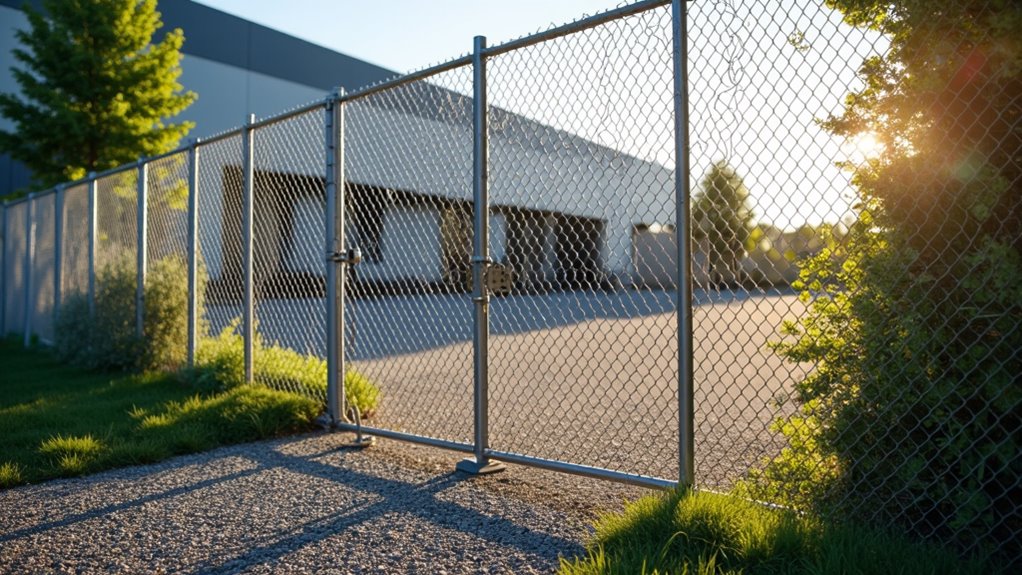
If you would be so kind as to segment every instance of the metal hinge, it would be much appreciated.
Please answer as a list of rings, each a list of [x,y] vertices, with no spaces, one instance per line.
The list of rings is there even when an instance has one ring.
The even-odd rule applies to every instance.
[[[361,251],[357,246],[343,251],[331,252],[327,254],[327,260],[337,263],[343,263],[351,265],[358,265],[362,260],[362,255]]]
[[[504,264],[491,264],[485,270],[485,284],[490,292],[496,295],[507,295],[511,293],[513,282],[513,274],[511,268]]]

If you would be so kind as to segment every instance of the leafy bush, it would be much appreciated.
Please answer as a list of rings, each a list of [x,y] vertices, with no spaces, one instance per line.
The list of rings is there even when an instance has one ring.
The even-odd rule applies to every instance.
[[[170,256],[151,263],[147,273],[144,291],[143,337],[139,338],[136,332],[136,264],[131,258],[120,258],[99,270],[96,279],[95,314],[90,317],[88,297],[78,293],[65,299],[56,322],[55,346],[58,357],[75,365],[92,369],[156,371],[174,371],[186,361],[188,309],[187,264],[181,256]],[[199,284],[199,306],[204,292],[205,278],[200,269]]]
[[[278,345],[265,345],[256,330],[253,343],[253,378],[256,383],[272,388],[311,397],[326,398],[327,366],[325,361],[315,356],[302,354]],[[208,391],[216,391],[233,388],[245,384],[244,361],[244,341],[240,331],[240,319],[236,318],[215,337],[200,340],[196,353],[195,367],[182,373],[185,379],[200,389]],[[364,417],[372,417],[379,403],[379,390],[364,375],[349,369],[345,377],[345,398],[349,405],[357,406]]]
[[[981,232],[968,215],[954,224],[961,232],[929,239],[924,250],[917,230],[904,225],[892,226],[890,215],[876,221],[867,214],[847,244],[848,254],[825,253],[806,264],[799,286],[812,311],[804,318],[783,328],[795,341],[774,344],[775,349],[791,361],[816,363],[816,370],[796,386],[801,412],[775,425],[789,440],[789,447],[753,477],[749,494],[882,523],[896,522],[921,536],[936,536],[968,549],[987,546],[1018,555],[1022,500],[1022,424],[1022,355],[1022,257],[1002,238]],[[963,192],[956,201],[967,202],[970,196]]]
[[[794,339],[775,346],[788,360],[814,362],[815,371],[796,387],[801,412],[778,424],[791,446],[753,479],[753,491],[785,496],[798,505],[820,507],[877,522],[899,524],[904,530],[973,550],[990,549],[1022,562],[1022,408],[1022,226],[1022,122],[1008,119],[1007,110],[1017,111],[1022,79],[1017,40],[1022,34],[1022,5],[1016,2],[944,3],[940,11],[921,1],[830,0],[847,22],[888,36],[891,50],[867,60],[860,70],[862,86],[848,96],[842,112],[821,124],[837,137],[876,136],[884,145],[883,154],[850,168],[860,196],[860,221],[839,251],[828,250],[808,263],[801,277],[802,298],[813,303],[807,317],[784,328]]]

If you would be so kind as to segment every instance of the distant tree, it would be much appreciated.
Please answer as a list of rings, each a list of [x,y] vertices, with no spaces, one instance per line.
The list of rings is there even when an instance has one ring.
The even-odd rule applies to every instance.
[[[43,0],[45,15],[25,6],[31,29],[15,32],[22,47],[13,51],[14,58],[23,66],[11,68],[22,94],[0,94],[0,114],[14,122],[14,131],[0,131],[0,148],[27,165],[33,172],[34,184],[42,188],[124,164],[141,156],[161,153],[174,148],[193,126],[191,122],[164,123],[190,105],[197,97],[178,83],[183,35],[179,28],[165,34],[162,42],[151,44],[152,36],[162,25],[155,0]]]
[[[737,281],[740,263],[753,227],[752,222],[754,214],[749,204],[749,192],[743,180],[726,160],[720,160],[713,165],[703,180],[700,189],[695,196],[692,214],[695,240],[705,240],[709,247],[708,257],[711,270],[711,280],[716,284],[727,281]]]

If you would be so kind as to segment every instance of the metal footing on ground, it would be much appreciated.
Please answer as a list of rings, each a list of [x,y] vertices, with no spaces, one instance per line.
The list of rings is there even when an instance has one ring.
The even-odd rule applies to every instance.
[[[474,475],[482,475],[495,473],[506,470],[506,466],[502,463],[498,461],[487,459],[482,460],[481,462],[474,457],[463,459],[456,464],[456,470]]]
[[[365,448],[375,444],[375,437],[367,435],[363,435],[362,430],[361,415],[360,410],[357,405],[351,405],[351,411],[354,416],[355,432],[356,436],[354,440],[345,444],[344,447],[353,448]]]

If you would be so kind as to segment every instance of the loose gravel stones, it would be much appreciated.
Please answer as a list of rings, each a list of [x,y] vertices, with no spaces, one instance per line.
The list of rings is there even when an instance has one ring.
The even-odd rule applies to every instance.
[[[317,434],[231,447],[151,465],[0,491],[0,573],[316,573],[359,574],[382,573],[549,573],[556,569],[560,557],[580,555],[594,519],[602,512],[619,510],[623,500],[641,496],[646,490],[513,465],[504,473],[475,478],[452,471],[460,456],[431,448],[381,440],[367,451],[337,448],[349,438],[343,434]]]

